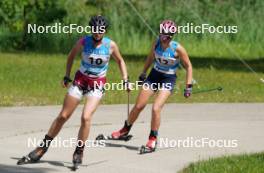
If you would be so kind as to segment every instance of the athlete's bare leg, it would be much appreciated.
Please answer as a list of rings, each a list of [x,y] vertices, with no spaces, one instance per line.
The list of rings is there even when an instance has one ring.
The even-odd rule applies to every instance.
[[[148,100],[154,93],[154,91],[150,89],[142,89],[139,94],[137,98],[136,104],[135,104],[130,113],[127,121],[129,125],[130,124],[133,124],[136,120],[138,117],[140,113],[145,107],[148,102]]]
[[[49,130],[47,135],[53,138],[57,136],[57,135],[60,131],[65,122],[69,119],[72,114],[80,102],[80,100],[68,94],[66,94],[64,101],[64,103],[61,111],[57,117],[53,122]]]
[[[158,130],[160,125],[161,115],[160,117],[161,111],[166,101],[171,94],[171,91],[167,90],[160,90],[158,93],[158,94],[154,101],[152,108],[152,113],[151,126],[151,130],[159,131]]]
[[[81,126],[79,130],[78,136],[78,140],[80,140],[84,142],[87,140],[89,134],[91,122],[92,116],[93,114],[96,110],[100,102],[101,98],[93,96],[88,96],[84,107],[81,119]]]

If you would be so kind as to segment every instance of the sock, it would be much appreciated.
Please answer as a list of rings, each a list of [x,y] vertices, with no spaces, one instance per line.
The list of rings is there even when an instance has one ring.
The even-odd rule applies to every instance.
[[[158,134],[158,131],[154,130],[151,130],[149,136],[150,139],[152,137],[157,138]]]
[[[45,148],[49,148],[50,145],[53,139],[53,138],[49,136],[46,134],[41,144],[41,147]]]
[[[128,123],[127,119],[124,124],[124,129],[125,127],[128,131],[129,132],[132,126],[132,124],[128,124]]]
[[[78,145],[76,147],[75,152],[81,153],[82,152],[83,152],[85,146],[84,142],[83,142],[79,140],[78,141]]]

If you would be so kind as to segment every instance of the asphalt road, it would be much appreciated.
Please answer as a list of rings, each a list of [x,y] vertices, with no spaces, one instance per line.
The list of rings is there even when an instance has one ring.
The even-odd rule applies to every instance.
[[[131,132],[134,136],[129,142],[119,141],[107,141],[106,146],[91,144],[85,149],[83,165],[77,171],[80,173],[92,172],[101,173],[116,173],[120,172],[133,173],[154,173],[161,172],[163,173],[176,172],[189,164],[198,160],[206,159],[223,155],[257,152],[264,150],[264,104],[167,104],[162,111],[162,121],[159,133],[159,147],[155,153],[140,155],[137,148],[146,143],[150,127],[151,105],[147,106],[136,123],[133,127]],[[75,146],[55,146],[51,147],[40,163],[18,166],[16,164],[18,158],[28,153],[33,147],[28,147],[27,144],[35,139],[39,140],[43,138],[52,121],[57,115],[60,110],[61,106],[44,106],[40,107],[20,107],[0,108],[0,153],[1,157],[0,162],[0,172],[8,173],[19,172],[35,173],[70,172],[72,156]],[[94,116],[89,139],[94,139],[100,133],[109,134],[114,130],[121,128],[126,117],[126,105],[102,105],[98,109]],[[70,140],[70,138],[76,138],[78,131],[82,106],[80,106],[75,112],[71,119],[67,122],[57,138],[57,144],[63,140]]]

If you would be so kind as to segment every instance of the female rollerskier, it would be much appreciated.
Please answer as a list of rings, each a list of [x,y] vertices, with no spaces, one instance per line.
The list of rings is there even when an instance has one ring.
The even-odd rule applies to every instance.
[[[149,98],[155,93],[157,95],[152,106],[152,111],[151,128],[147,144],[141,148],[142,152],[147,151],[151,152],[155,150],[157,144],[157,140],[158,132],[160,125],[160,116],[162,108],[168,98],[172,93],[176,80],[176,70],[179,65],[181,60],[186,70],[186,87],[184,91],[184,95],[186,98],[190,97],[192,89],[192,66],[187,53],[183,46],[181,46],[178,42],[172,41],[173,36],[176,31],[176,26],[174,22],[170,20],[166,20],[161,23],[162,28],[168,28],[160,33],[158,38],[153,44],[144,66],[143,71],[139,77],[139,81],[144,81],[142,89],[139,94],[136,101],[135,105],[131,111],[128,118],[125,122],[124,127],[119,130],[112,133],[111,135],[113,139],[123,138],[127,136],[133,124],[136,120],[141,112],[144,108],[148,102]],[[146,79],[146,73],[149,68],[154,61],[154,65],[150,73]]]
[[[18,164],[23,164],[29,162],[36,162],[40,160],[42,156],[46,153],[52,140],[57,136],[65,122],[70,118],[83,96],[87,97],[86,98],[81,118],[81,124],[78,135],[78,143],[73,155],[73,162],[75,166],[82,163],[83,152],[84,148],[84,143],[88,138],[92,115],[96,110],[103,95],[104,91],[103,87],[106,81],[106,75],[111,54],[118,64],[122,75],[122,78],[127,89],[129,92],[127,69],[124,61],[115,42],[104,36],[104,32],[99,33],[95,32],[90,35],[81,38],[75,45],[68,56],[65,76],[62,82],[62,87],[67,87],[71,81],[70,76],[73,62],[78,52],[82,50],[82,59],[80,67],[76,73],[72,84],[69,88],[64,100],[64,103],[61,111],[58,116],[53,122],[48,132],[41,143],[45,145],[40,146],[18,161]],[[103,16],[99,15],[91,18],[89,22],[89,26],[96,28],[100,27],[100,30],[106,30],[108,26],[108,22]]]

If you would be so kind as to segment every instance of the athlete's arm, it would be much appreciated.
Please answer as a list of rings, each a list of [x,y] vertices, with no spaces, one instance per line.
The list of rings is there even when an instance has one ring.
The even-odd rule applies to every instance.
[[[179,45],[176,50],[179,56],[183,63],[183,65],[186,70],[186,85],[191,84],[192,84],[192,65],[190,61],[189,57],[184,47],[180,45]]]
[[[143,72],[145,74],[153,62],[154,58],[154,52],[156,41],[152,43],[151,49],[149,54],[148,55],[144,65]]]
[[[68,56],[67,61],[66,70],[65,77],[70,78],[70,75],[74,59],[78,53],[81,49],[83,45],[83,38],[82,38],[78,40],[70,52]],[[62,86],[64,87],[68,87],[66,86],[64,81],[62,81]]]
[[[70,52],[67,59],[66,71],[65,76],[70,77],[71,68],[72,68],[73,61],[76,56],[81,49],[83,45],[83,41],[82,38],[78,40]]]
[[[126,65],[124,61],[122,56],[121,55],[119,49],[117,45],[114,41],[111,41],[110,45],[111,47],[112,55],[119,66],[120,72],[121,70],[123,80],[126,81],[128,78],[127,70]]]

